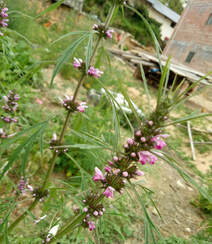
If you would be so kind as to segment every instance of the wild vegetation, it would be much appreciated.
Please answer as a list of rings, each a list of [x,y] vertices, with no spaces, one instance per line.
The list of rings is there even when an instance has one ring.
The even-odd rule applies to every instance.
[[[181,105],[188,97],[184,95],[191,87],[185,91],[174,85],[167,91],[167,82],[169,62],[162,68],[162,75],[158,91],[148,87],[143,73],[143,84],[134,79],[130,68],[120,64],[109,55],[105,47],[112,44],[110,21],[114,24],[119,22],[122,7],[132,20],[137,15],[150,34],[145,34],[147,39],[152,38],[159,56],[159,46],[151,25],[148,25],[142,15],[128,5],[122,5],[122,1],[110,1],[102,16],[102,25],[89,15],[80,19],[77,12],[58,7],[60,3],[52,5],[46,2],[42,5],[34,1],[27,2],[20,0],[8,0],[4,2],[9,9],[9,27],[2,30],[3,34],[0,41],[1,68],[0,72],[1,110],[0,132],[1,140],[0,150],[1,160],[0,165],[1,219],[0,230],[2,243],[51,243],[57,240],[61,243],[126,243],[155,243],[178,244],[191,243],[206,244],[211,243],[211,172],[204,175],[195,168],[190,159],[181,149],[187,134],[183,128],[176,128],[173,134],[169,129],[178,124],[184,125],[185,121],[196,119],[196,126],[204,121],[206,127],[208,114],[193,112]],[[162,237],[161,230],[152,219],[149,208],[154,206],[159,217],[160,213],[154,200],[154,192],[145,185],[145,181],[150,182],[155,176],[159,182],[158,174],[163,162],[172,167],[191,185],[197,188],[200,192],[192,202],[195,208],[201,209],[209,215],[205,217],[206,225],[187,240],[181,236]],[[110,90],[123,93],[133,113],[129,116],[121,109]],[[91,87],[99,91],[104,87],[105,95],[97,102],[88,99],[87,93]],[[134,101],[141,109],[145,116],[138,115],[131,102],[130,88],[135,88],[141,92]],[[211,136],[196,133],[195,140],[201,140]],[[204,145],[199,149],[202,154],[211,149]],[[169,154],[172,149],[178,153],[179,160]],[[170,113],[178,105],[176,114]],[[189,166],[181,162],[181,158],[185,160]],[[193,174],[198,175],[194,180]]]

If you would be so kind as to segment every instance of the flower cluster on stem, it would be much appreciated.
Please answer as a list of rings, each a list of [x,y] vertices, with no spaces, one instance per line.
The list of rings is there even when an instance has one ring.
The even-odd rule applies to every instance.
[[[7,15],[8,8],[4,7],[0,7],[0,36],[3,36],[3,34],[1,30],[1,28],[4,28],[8,26],[8,21],[10,20],[6,17],[8,17],[8,13]]]
[[[88,75],[96,78],[100,78],[101,76],[104,72],[99,70],[100,69],[93,67],[95,66],[90,66],[88,69]],[[79,58],[74,57],[76,58],[74,58],[73,67],[80,70],[82,70],[85,74],[85,62],[83,62],[83,60]]]
[[[98,34],[99,35],[102,37],[106,39],[109,38],[107,39],[112,39],[112,33],[115,31],[112,29],[106,28],[104,24],[98,24],[100,25],[94,24],[93,26],[93,30],[95,30]]]
[[[107,198],[113,198],[115,192],[123,194],[125,185],[132,179],[138,176],[142,176],[145,174],[138,168],[137,163],[139,163],[142,165],[148,164],[152,165],[156,163],[157,157],[150,151],[153,149],[162,150],[166,145],[164,139],[169,135],[163,134],[160,128],[163,123],[168,117],[163,114],[166,114],[166,108],[164,112],[162,108],[162,111],[156,111],[151,114],[149,119],[143,122],[140,128],[135,130],[133,138],[128,138],[125,144],[123,145],[124,151],[121,155],[117,155],[113,156],[112,160],[108,162],[104,169],[104,174],[97,166],[95,169],[95,173],[93,177],[93,181],[96,182],[103,191],[101,190],[102,193],[95,193],[91,192],[83,201],[85,205],[84,212],[88,213],[84,219],[82,225],[90,230],[93,230],[95,226],[94,220],[102,216],[104,207],[100,199]],[[157,120],[160,113],[161,120]]]

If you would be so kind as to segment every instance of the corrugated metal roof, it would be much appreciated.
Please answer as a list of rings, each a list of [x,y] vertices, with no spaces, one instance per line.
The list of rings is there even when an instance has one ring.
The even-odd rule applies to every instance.
[[[154,9],[165,16],[171,20],[176,23],[179,21],[180,17],[180,15],[179,15],[175,12],[166,6],[161,3],[160,1],[156,0],[145,0],[150,3]]]

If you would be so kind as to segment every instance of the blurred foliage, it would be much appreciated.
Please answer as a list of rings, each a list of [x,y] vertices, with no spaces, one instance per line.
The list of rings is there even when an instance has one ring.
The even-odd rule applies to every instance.
[[[26,42],[22,40],[16,41],[12,38],[8,36],[4,36],[1,40],[0,47],[0,68],[1,66],[0,75],[0,81],[2,82],[2,86],[7,85],[5,84],[11,83],[15,84],[17,82],[21,84],[25,84],[37,86],[41,84],[42,78],[40,70],[41,68],[37,66],[38,59],[33,58],[31,49]]]

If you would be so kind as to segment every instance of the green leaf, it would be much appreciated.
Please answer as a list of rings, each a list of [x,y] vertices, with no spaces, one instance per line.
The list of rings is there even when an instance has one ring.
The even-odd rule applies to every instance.
[[[73,134],[78,137],[83,139],[89,142],[99,144],[103,147],[108,148],[110,148],[110,145],[106,143],[104,143],[106,142],[97,137],[91,134],[90,134],[86,131],[79,132],[72,129],[72,134]]]
[[[59,7],[62,3],[63,5],[64,0],[60,0],[56,2],[53,4],[52,4],[47,8],[35,17],[35,19],[36,19],[46,14],[47,13],[52,11]]]
[[[133,104],[132,105],[132,101],[129,97],[127,93],[125,88],[123,86],[120,80],[118,80],[119,84],[119,85],[121,92],[126,100],[128,104],[136,119],[139,125],[141,124],[141,119]]]
[[[115,104],[119,107],[120,111],[122,111],[123,114],[126,119],[127,122],[131,129],[132,134],[134,133],[134,129],[130,121],[127,116],[127,115],[120,105],[116,100],[109,90],[104,86],[103,82],[99,81],[101,80],[99,78],[98,81],[107,94],[110,98],[109,102],[110,101],[112,100],[114,103]]]
[[[145,205],[145,203],[143,199],[136,189],[136,187],[131,183],[130,185],[134,192],[139,203],[140,203],[144,213],[145,223],[145,229],[147,232],[147,234],[145,234],[145,238],[149,238],[147,239],[145,239],[145,243],[150,243],[149,241],[150,238],[148,237],[150,236],[153,242],[151,242],[152,244],[156,244],[155,236],[154,231],[160,237],[163,239],[160,232],[156,226],[154,224],[150,216],[149,215]]]
[[[51,45],[53,45],[63,39],[69,36],[76,35],[88,34],[91,32],[87,31],[74,31],[76,32],[71,32],[63,35],[61,36],[50,44]]]
[[[90,174],[79,165],[81,164],[78,164],[78,163],[70,154],[66,153],[66,156],[72,160],[72,161],[77,167],[81,172],[81,173],[86,175],[88,178],[88,179],[93,187],[94,185],[95,187],[95,184],[92,179]],[[84,177],[81,177],[82,181]]]
[[[161,78],[159,84],[158,92],[157,103],[157,109],[160,105],[160,102],[162,98],[162,92],[164,88],[164,83],[165,83],[169,68],[170,60],[170,58],[168,58],[166,62],[165,67],[163,67],[162,72]]]
[[[93,33],[92,31],[89,35],[87,48],[86,53],[86,58],[85,62],[86,66],[86,72],[87,74],[90,65],[90,61],[92,53],[93,45]]]
[[[29,152],[31,148],[29,145],[33,146],[32,145],[37,136],[40,132],[42,128],[42,127],[38,129],[33,135],[28,138],[14,150],[14,151],[5,167],[4,167],[2,172],[0,176],[0,181],[4,175],[9,169],[13,164],[16,159],[17,159],[24,148],[28,145],[24,158],[22,162],[23,163],[22,168],[23,169],[25,163],[28,156],[29,156]],[[46,126],[46,124],[43,125]]]
[[[150,95],[147,82],[143,67],[142,63],[140,63],[140,69],[142,77],[144,84],[144,89],[147,96],[148,102],[148,107],[149,113],[153,110],[151,110]]]
[[[48,123],[49,120],[46,120],[46,121],[39,123],[28,128],[24,130],[23,130],[15,135],[14,137],[10,138],[8,138],[5,142],[0,145],[1,150],[0,155],[7,149],[8,149],[10,145],[14,143],[23,135],[30,131],[31,131],[36,128],[41,126],[41,127],[47,123]]]
[[[33,46],[33,43],[22,34],[14,30],[7,28],[6,27],[6,31],[16,35],[21,38],[25,40],[30,46]]]
[[[4,234],[4,238],[5,244],[9,244],[8,235],[8,217],[5,222],[5,227]]]
[[[165,127],[176,124],[180,123],[194,119],[202,118],[203,117],[212,116],[212,113],[205,113],[201,114],[195,114],[189,115],[185,117],[181,118],[169,123],[164,125],[164,127]]]
[[[70,145],[56,146],[53,148],[73,148],[88,149],[98,149],[103,148],[103,146],[97,145],[83,144],[73,144],[75,145]]]
[[[68,47],[63,53],[62,55],[58,60],[55,68],[53,72],[50,84],[50,87],[52,87],[54,79],[57,74],[60,70],[64,62],[68,61],[73,54],[75,50],[80,44],[83,41],[87,38],[88,34],[87,33],[85,34],[76,40],[69,46]]]

